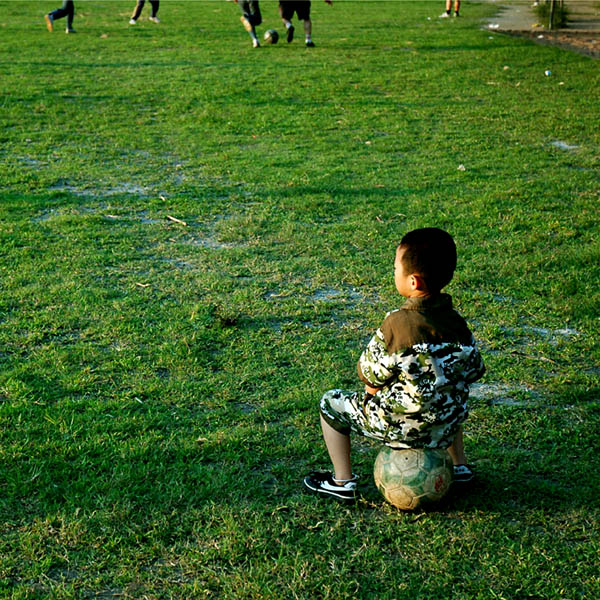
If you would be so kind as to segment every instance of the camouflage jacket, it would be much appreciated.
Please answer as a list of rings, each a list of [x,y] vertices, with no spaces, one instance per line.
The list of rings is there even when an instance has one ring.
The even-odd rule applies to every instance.
[[[367,385],[381,389],[373,396],[366,394],[362,410],[380,420],[389,441],[405,439],[412,446],[424,446],[435,447],[449,443],[466,417],[469,384],[482,377],[485,368],[472,334],[465,321],[452,307],[452,298],[445,293],[428,298],[409,298],[400,309],[390,312],[361,355],[358,365],[359,376]]]

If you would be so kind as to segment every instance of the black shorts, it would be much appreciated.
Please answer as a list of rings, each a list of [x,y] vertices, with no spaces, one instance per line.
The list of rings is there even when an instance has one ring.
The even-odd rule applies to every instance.
[[[259,26],[262,22],[262,18],[261,14],[258,0],[244,0],[239,3],[240,8],[243,14],[254,27]]]
[[[280,0],[279,7],[280,14],[283,19],[290,21],[296,13],[299,20],[310,20],[310,12],[311,2],[308,0]]]

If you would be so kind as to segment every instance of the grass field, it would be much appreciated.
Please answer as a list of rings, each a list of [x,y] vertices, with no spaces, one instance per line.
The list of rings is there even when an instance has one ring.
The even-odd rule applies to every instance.
[[[497,9],[492,3],[464,3],[461,19],[439,20],[443,2],[313,2],[315,49],[304,49],[302,38],[253,51],[234,3],[162,1],[159,27],[147,21],[149,6],[135,28],[126,25],[135,2],[76,1],[75,35],[46,31],[43,16],[60,1],[0,1],[0,270],[0,598],[23,599],[233,599],[590,600],[600,597],[599,557],[600,216],[599,61],[484,30],[481,23]],[[489,372],[473,392],[465,446],[480,477],[469,494],[454,494],[436,510],[402,514],[384,503],[370,477],[378,446],[355,439],[354,468],[362,476],[363,500],[352,509],[302,494],[300,482],[306,471],[329,466],[318,426],[317,402],[325,389],[358,386],[354,362],[386,312],[401,304],[391,278],[395,244],[408,229],[432,224],[452,231],[459,248],[459,269],[448,290],[478,338]],[[281,29],[275,2],[261,2],[266,28]]]

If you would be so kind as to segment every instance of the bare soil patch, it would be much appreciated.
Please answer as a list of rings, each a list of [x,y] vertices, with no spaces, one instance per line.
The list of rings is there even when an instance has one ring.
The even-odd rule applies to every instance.
[[[578,31],[559,30],[555,31],[545,31],[542,33],[538,30],[504,30],[503,33],[515,36],[531,39],[537,43],[545,45],[551,45],[560,47],[564,49],[574,51],[584,55],[596,58],[600,58],[600,32]]]

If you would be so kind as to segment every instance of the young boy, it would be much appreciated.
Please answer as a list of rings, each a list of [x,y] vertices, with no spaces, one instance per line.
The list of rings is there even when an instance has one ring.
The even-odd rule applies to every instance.
[[[310,48],[315,47],[312,37],[312,23],[310,17],[311,2],[308,0],[279,0],[279,12],[283,23],[287,31],[287,42],[289,43],[293,41],[295,29],[292,23],[292,19],[295,12],[299,20],[304,21],[305,43],[306,47]],[[327,4],[331,5],[333,0],[324,0]]]
[[[388,314],[362,354],[358,363],[358,375],[365,385],[365,393],[332,390],[324,394],[320,404],[321,424],[325,441],[335,472],[311,472],[304,480],[304,486],[310,492],[348,502],[357,498],[357,478],[352,472],[350,456],[350,432],[378,440],[393,448],[447,448],[454,463],[454,481],[468,483],[474,476],[470,467],[466,465],[461,424],[466,420],[469,384],[482,377],[485,368],[472,334],[463,318],[453,309],[451,297],[440,291],[451,281],[456,265],[457,256],[455,243],[447,232],[436,228],[423,228],[406,233],[396,251],[394,274],[396,290],[407,299],[401,308]]]

